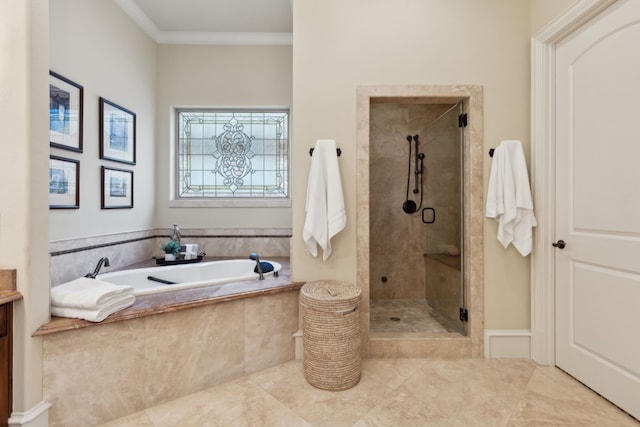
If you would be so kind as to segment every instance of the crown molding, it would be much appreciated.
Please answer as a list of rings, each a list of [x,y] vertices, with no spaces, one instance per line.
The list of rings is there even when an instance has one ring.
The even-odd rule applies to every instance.
[[[160,44],[177,44],[240,45],[292,45],[293,38],[292,33],[260,32],[159,32],[156,42]]]
[[[192,32],[160,31],[147,15],[131,0],[113,0],[153,41],[159,44],[182,44],[205,45],[292,45],[293,38],[292,33],[270,32]]]
[[[132,0],[113,0],[134,22],[137,25],[148,35],[155,41],[157,42],[158,36],[160,32],[156,25],[151,20]]]

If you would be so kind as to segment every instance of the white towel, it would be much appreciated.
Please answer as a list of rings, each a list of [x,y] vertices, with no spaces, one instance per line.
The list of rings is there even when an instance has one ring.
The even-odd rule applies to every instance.
[[[132,305],[136,299],[134,295],[124,295],[114,297],[106,304],[96,309],[86,309],[74,307],[63,307],[52,305],[51,310],[52,315],[61,317],[76,318],[84,319],[93,322],[100,322],[110,315],[116,312],[124,309]]]
[[[536,224],[527,169],[521,142],[516,140],[503,141],[494,151],[489,182],[486,207],[486,216],[494,219],[499,223],[497,238],[505,248],[512,243],[523,257],[531,253],[532,247],[532,229]]]
[[[336,144],[334,140],[318,140],[313,151],[308,181],[306,205],[306,216],[303,231],[303,238],[308,252],[313,256],[317,256],[317,244],[323,249],[323,259],[324,263],[332,253],[330,239],[346,227],[346,217],[340,173],[338,163]]]
[[[63,307],[89,309],[99,309],[112,301],[124,295],[133,295],[133,288],[129,286],[117,285],[109,283],[96,279],[81,277],[81,278],[56,286],[51,289],[51,303],[56,306]]]

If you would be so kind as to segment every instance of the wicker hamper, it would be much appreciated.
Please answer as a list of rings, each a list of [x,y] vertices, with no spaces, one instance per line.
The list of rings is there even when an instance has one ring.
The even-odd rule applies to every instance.
[[[360,322],[358,308],[362,291],[357,287],[344,282],[326,280],[306,283],[301,289],[300,300],[303,316],[303,362],[305,379],[312,385],[322,389],[334,391],[343,390],[353,387],[359,382],[361,373],[361,351]]]

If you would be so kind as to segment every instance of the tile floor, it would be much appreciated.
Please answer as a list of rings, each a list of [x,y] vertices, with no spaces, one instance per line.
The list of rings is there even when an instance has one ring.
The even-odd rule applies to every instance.
[[[456,332],[453,326],[448,324],[445,319],[438,315],[428,304],[426,300],[405,300],[379,299],[370,301],[370,329],[371,333],[382,332],[407,333],[439,333]]]
[[[218,426],[325,426],[329,427],[352,426],[358,427],[377,426],[612,426],[640,426],[639,422],[556,368],[538,366],[530,360],[506,359],[469,359],[447,360],[425,359],[364,359],[361,382],[352,389],[339,392],[319,390],[305,382],[302,361],[291,361],[140,412],[103,425],[103,427],[147,427],[174,426],[189,427]]]

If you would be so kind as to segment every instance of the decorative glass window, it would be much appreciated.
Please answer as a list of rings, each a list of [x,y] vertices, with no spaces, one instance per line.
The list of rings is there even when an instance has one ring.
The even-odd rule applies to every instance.
[[[177,195],[179,199],[287,199],[289,195],[288,170],[288,158],[289,110],[266,110],[260,111],[238,110],[193,110],[179,109],[177,113],[178,170]]]

